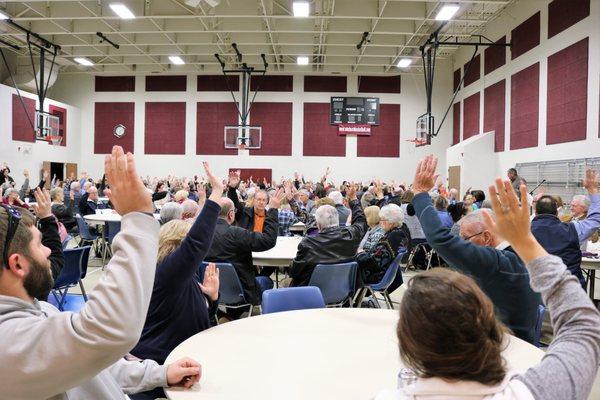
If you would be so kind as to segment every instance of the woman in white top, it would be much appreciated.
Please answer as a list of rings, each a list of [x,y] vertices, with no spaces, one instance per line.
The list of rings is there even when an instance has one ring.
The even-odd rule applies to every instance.
[[[471,278],[454,271],[435,269],[411,278],[402,300],[397,331],[402,362],[419,376],[415,382],[392,392],[381,392],[376,400],[424,399],[429,400],[449,399],[522,400],[587,399],[597,372],[600,355],[600,314],[580,286],[578,280],[569,273],[559,257],[548,255],[531,234],[528,205],[521,207],[510,182],[497,179],[496,188],[490,187],[490,196],[495,214],[495,222],[490,214],[486,214],[488,226],[507,240],[526,264],[529,271],[531,287],[541,295],[551,314],[555,337],[541,363],[523,373],[511,371],[500,353],[506,345],[505,328],[494,314],[493,305]],[[436,161],[429,157],[419,165],[416,179],[432,179]],[[521,199],[526,197],[526,188],[521,186]]]

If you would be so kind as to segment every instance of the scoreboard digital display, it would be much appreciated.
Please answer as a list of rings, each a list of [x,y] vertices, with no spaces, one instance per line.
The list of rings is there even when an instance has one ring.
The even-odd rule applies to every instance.
[[[339,124],[358,124],[379,125],[379,98],[349,97],[331,97],[330,120],[330,124],[336,125]]]

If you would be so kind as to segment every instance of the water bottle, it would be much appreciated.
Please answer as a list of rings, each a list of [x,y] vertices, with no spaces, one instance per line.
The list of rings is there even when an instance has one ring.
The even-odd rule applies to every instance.
[[[411,369],[407,368],[403,368],[399,371],[398,376],[398,388],[404,388],[414,383],[418,378],[418,376]]]

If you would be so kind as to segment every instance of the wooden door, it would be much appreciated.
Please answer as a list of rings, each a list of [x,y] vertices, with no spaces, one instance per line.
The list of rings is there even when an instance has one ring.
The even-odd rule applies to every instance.
[[[461,167],[459,166],[450,166],[448,170],[448,189],[454,188],[458,190],[460,194],[460,187],[461,183],[460,181],[461,171]]]
[[[77,164],[75,163],[66,163],[65,166],[66,171],[65,172],[65,180],[76,180],[78,176],[77,173]]]
[[[40,180],[41,180],[45,172],[48,177],[45,182],[44,188],[49,190],[51,186],[51,179],[52,181],[51,172],[51,162],[49,161],[44,161],[43,164],[40,176]]]

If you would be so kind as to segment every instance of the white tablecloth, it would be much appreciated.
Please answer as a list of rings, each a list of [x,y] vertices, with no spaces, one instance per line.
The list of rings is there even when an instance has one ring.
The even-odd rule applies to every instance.
[[[297,253],[298,246],[302,238],[295,236],[290,237],[278,236],[276,245],[272,249],[262,252],[253,252],[253,261],[254,265],[263,266],[269,266],[284,267],[289,266],[291,262],[295,257]]]
[[[120,215],[115,212],[110,213],[94,214],[85,215],[83,218],[89,223],[92,224],[103,224],[108,221],[113,222],[118,222],[122,219],[121,215]],[[160,219],[160,214],[154,214],[154,216],[157,220]]]
[[[214,327],[190,338],[178,346],[167,358],[167,364],[188,355],[202,364],[202,380],[190,390],[175,388],[166,390],[167,396],[174,400],[202,400],[297,399],[307,400],[328,399],[359,400],[371,399],[382,389],[394,389],[397,384],[397,375],[401,367],[395,330],[399,311],[371,309],[317,309],[270,314],[242,319]],[[510,365],[517,370],[523,371],[539,362],[545,353],[522,340],[510,336],[508,346],[504,353]]]

